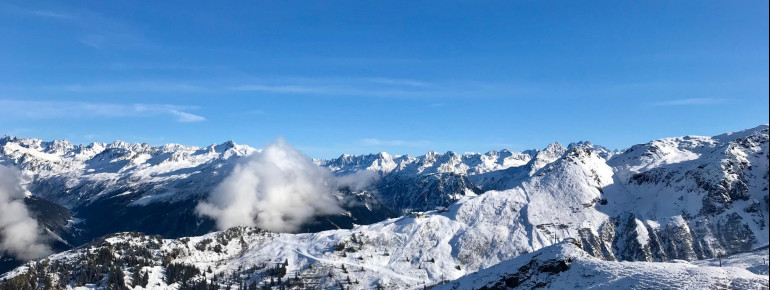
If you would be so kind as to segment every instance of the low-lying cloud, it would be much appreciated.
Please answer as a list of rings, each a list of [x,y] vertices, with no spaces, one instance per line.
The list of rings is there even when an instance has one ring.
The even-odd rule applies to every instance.
[[[380,180],[381,176],[375,172],[367,170],[361,170],[353,173],[336,177],[336,182],[340,188],[344,187],[354,192],[359,192],[368,190],[372,190],[371,185],[379,180]]]
[[[11,255],[21,260],[29,260],[47,256],[52,252],[50,248],[44,241],[45,239],[41,236],[37,221],[31,217],[27,208],[24,202],[24,192],[21,187],[20,178],[20,173],[16,170],[6,166],[0,165],[0,251]]]
[[[327,169],[319,166],[285,141],[280,138],[276,143],[270,144],[260,152],[255,153],[246,158],[245,162],[237,165],[229,176],[224,179],[213,191],[205,202],[201,202],[196,209],[199,215],[207,216],[215,220],[219,229],[225,229],[234,226],[255,226],[275,232],[297,232],[303,224],[310,221],[316,216],[338,214],[343,212],[336,194],[342,183]],[[360,183],[353,186],[360,187]]]

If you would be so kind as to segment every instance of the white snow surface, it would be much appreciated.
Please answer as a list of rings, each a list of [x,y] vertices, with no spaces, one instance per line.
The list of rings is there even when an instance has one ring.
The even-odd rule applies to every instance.
[[[257,150],[245,145],[238,145],[231,141],[206,147],[188,146],[173,144],[158,146],[117,141],[110,144],[102,143],[93,143],[86,145],[73,145],[65,140],[46,142],[36,139],[30,139],[5,136],[0,139],[0,164],[12,165],[22,170],[28,181],[28,185],[35,185],[43,187],[34,193],[67,207],[72,208],[99,199],[127,193],[133,189],[140,189],[146,193],[135,201],[134,205],[142,205],[150,202],[188,198],[207,192],[220,181],[238,158],[251,154]]]
[[[723,288],[734,289],[768,289],[768,277],[750,272],[743,268],[730,266],[718,267],[711,265],[697,265],[684,262],[659,263],[651,262],[626,262],[604,261],[596,258],[583,251],[579,246],[567,241],[538,250],[533,253],[523,255],[481,271],[463,277],[450,283],[440,285],[434,289],[478,289],[485,286],[495,289],[530,289],[534,288],[553,289],[719,289]],[[560,263],[567,265],[568,269],[556,269]]]
[[[768,207],[762,204],[753,214],[745,209],[766,199],[768,165],[767,124],[747,131],[713,137],[667,138],[635,146],[621,153],[604,150],[592,145],[574,144],[566,148],[556,143],[543,150],[524,153],[499,152],[471,155],[429,153],[419,158],[387,155],[343,156],[336,160],[316,161],[340,174],[364,170],[407,173],[448,172],[477,176],[490,185],[493,176],[506,177],[505,183],[495,183],[499,190],[490,190],[478,196],[465,196],[445,211],[430,211],[345,230],[337,230],[308,234],[271,234],[251,233],[242,236],[249,247],[242,249],[236,241],[230,242],[222,253],[194,249],[202,240],[214,238],[222,232],[186,239],[164,240],[162,251],[183,250],[174,261],[195,265],[202,269],[212,267],[215,273],[231,273],[240,267],[289,261],[288,272],[301,274],[331,271],[334,277],[345,277],[339,268],[346,264],[349,276],[360,282],[352,288],[370,289],[378,284],[391,289],[412,289],[456,279],[480,270],[479,274],[462,280],[457,289],[479,287],[537,257],[548,258],[570,257],[574,259],[569,270],[547,279],[550,288],[704,288],[740,283],[747,288],[767,288],[767,278],[735,267],[716,268],[694,263],[609,262],[593,258],[582,250],[561,241],[572,238],[579,239],[578,230],[587,230],[599,236],[602,226],[619,214],[632,213],[636,216],[637,243],[648,246],[653,238],[647,235],[646,227],[682,226],[685,217],[701,214],[708,191],[696,183],[702,181],[718,184],[741,181],[747,185],[748,198],[733,200],[721,213],[704,217],[715,221],[732,213],[746,221],[755,238],[752,249],[768,245]],[[63,142],[42,143],[38,140],[6,138],[2,146],[4,160],[25,166],[40,176],[48,174],[78,175],[72,178],[116,178],[125,173],[142,174],[142,178],[172,178],[162,173],[180,172],[204,161],[248,154],[255,149],[233,146],[223,151],[216,147],[197,148],[174,145],[174,150],[133,144],[95,144],[76,148]],[[74,259],[78,250],[53,255],[50,259]],[[321,279],[319,287],[332,288],[340,279]],[[352,250],[344,255],[333,248],[341,243]],[[638,174],[657,172],[661,175],[645,175],[642,183]],[[88,173],[94,167],[111,169]],[[114,148],[122,154],[111,153],[105,148]],[[174,290],[174,285],[160,285]],[[77,168],[68,172],[61,168]]]

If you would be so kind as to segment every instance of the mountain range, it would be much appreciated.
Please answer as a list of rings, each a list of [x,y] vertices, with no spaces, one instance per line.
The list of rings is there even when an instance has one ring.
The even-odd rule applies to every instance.
[[[65,141],[48,142],[7,136],[0,139],[0,164],[19,169],[24,177],[25,203],[46,232],[57,241],[53,248],[61,252],[40,260],[23,263],[7,256],[2,259],[7,269],[18,266],[1,277],[3,287],[26,287],[36,285],[148,288],[243,287],[387,289],[433,287],[454,289],[485,288],[588,288],[768,288],[767,263],[756,258],[767,256],[769,212],[768,125],[712,137],[692,136],[659,139],[622,150],[612,150],[583,141],[564,146],[556,142],[543,149],[514,152],[506,150],[469,154],[429,152],[421,156],[379,154],[342,156],[313,162],[339,177],[367,174],[365,185],[341,188],[336,197],[342,201],[343,213],[316,217],[305,225],[300,233],[276,233],[245,226],[217,232],[213,220],[197,215],[194,209],[240,162],[259,150],[232,142],[202,147],[168,144],[161,147],[120,142],[73,145]],[[713,259],[725,259],[726,267],[714,267]]]

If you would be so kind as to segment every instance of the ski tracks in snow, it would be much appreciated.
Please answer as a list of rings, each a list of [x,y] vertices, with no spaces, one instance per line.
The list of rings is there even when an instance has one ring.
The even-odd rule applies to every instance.
[[[298,254],[314,260],[335,265],[344,264],[357,267],[362,267],[372,271],[390,276],[404,280],[408,280],[421,283],[426,281],[422,279],[416,277],[404,275],[384,267],[376,267],[368,265],[363,264],[359,264],[322,258],[317,257],[308,253],[305,249],[297,248],[293,250]]]

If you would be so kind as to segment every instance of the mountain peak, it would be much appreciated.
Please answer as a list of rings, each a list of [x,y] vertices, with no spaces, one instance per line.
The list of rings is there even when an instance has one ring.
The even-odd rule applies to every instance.
[[[118,247],[140,245],[151,251],[150,267],[132,264],[120,265],[119,269],[142,268],[162,286],[169,272],[164,254],[179,253],[167,259],[177,265],[185,263],[239,278],[234,269],[279,261],[287,262],[292,276],[306,278],[321,277],[317,288],[333,288],[334,279],[325,279],[328,273],[361,281],[362,285],[375,285],[390,276],[387,289],[414,288],[419,282],[436,283],[478,271],[503,271],[517,276],[524,288],[559,279],[556,274],[564,272],[580,275],[586,263],[571,263],[576,259],[590,262],[602,269],[638,270],[631,261],[665,261],[707,259],[719,254],[734,254],[767,245],[768,220],[761,202],[767,200],[767,125],[743,140],[721,143],[710,137],[661,139],[636,147],[612,159],[602,158],[600,147],[586,142],[571,143],[568,149],[556,142],[541,150],[522,153],[460,155],[451,151],[441,154],[431,151],[422,157],[392,156],[384,152],[361,155],[342,155],[339,159],[315,162],[339,176],[360,177],[355,173],[376,173],[379,177],[372,185],[372,195],[361,192],[340,193],[341,200],[364,201],[361,207],[342,214],[355,220],[341,227],[335,218],[333,231],[274,235],[249,229],[211,233],[204,236],[164,241],[132,235],[115,235],[104,240]],[[89,239],[121,229],[145,232],[160,227],[158,234],[182,236],[210,231],[193,212],[197,200],[223,181],[250,148],[230,141],[220,144],[216,154],[199,147],[170,144],[163,150],[130,151],[147,145],[129,144],[128,149],[101,151],[77,147],[64,154],[44,153],[50,147],[67,147],[65,142],[39,142],[32,140],[0,146],[0,164],[14,166],[34,176],[28,187],[31,193],[76,211],[72,217],[89,221],[80,224]],[[52,256],[52,260],[71,262],[98,251],[78,249],[68,254]],[[397,214],[414,210],[415,215],[386,220],[391,209]],[[265,282],[269,269],[245,276]],[[550,284],[555,288],[576,283],[572,277],[559,280],[570,284]],[[665,270],[683,264],[674,262],[653,267]],[[604,276],[590,281],[617,281]],[[698,236],[691,228],[711,233]],[[370,218],[382,204],[383,213]],[[125,247],[120,255],[135,252]],[[703,224],[702,219],[714,220],[714,224]],[[490,268],[502,261],[503,268]],[[343,251],[328,251],[343,245]],[[208,278],[202,271],[198,281]],[[567,238],[576,238],[547,247]],[[182,213],[178,218],[167,213]],[[241,257],[249,257],[248,266]],[[341,265],[356,270],[348,272]],[[618,260],[629,263],[606,262]]]
[[[547,151],[554,152],[563,151],[567,149],[567,148],[563,146],[560,142],[556,141],[556,142],[550,144],[542,151]]]
[[[576,142],[573,142],[568,145],[567,148],[580,147],[586,147],[590,148],[594,147],[594,143],[593,145],[592,142],[588,141],[580,141]]]
[[[763,124],[756,127],[744,130],[722,134],[712,137],[722,142],[727,142],[738,139],[744,138],[748,136],[756,134],[761,133],[767,134],[769,128],[768,124]]]
[[[214,147],[214,151],[218,153],[222,153],[233,148],[236,148],[237,144],[232,140],[228,140]]]
[[[538,153],[538,156],[548,156],[551,158],[557,158],[564,154],[568,149],[562,145],[559,142],[555,142],[550,144],[544,149]]]

